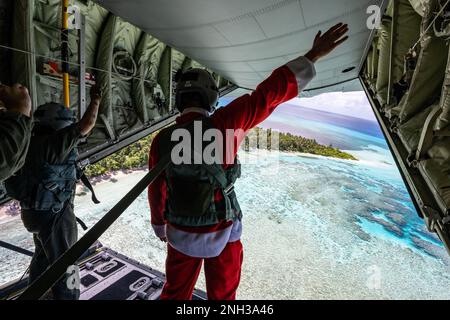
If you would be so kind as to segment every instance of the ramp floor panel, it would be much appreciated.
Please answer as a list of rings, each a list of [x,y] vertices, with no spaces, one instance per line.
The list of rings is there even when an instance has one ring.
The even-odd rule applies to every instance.
[[[80,264],[80,276],[81,280],[80,291],[80,300],[155,300],[159,299],[164,283],[165,279],[164,274],[118,253],[108,248],[103,247]],[[193,299],[198,300],[202,300],[206,299],[206,294],[198,290],[194,290]]]
[[[158,300],[160,296],[166,276],[162,273],[125,256],[111,249],[99,245],[94,247],[78,264],[80,269],[80,300]],[[28,279],[26,277],[20,281],[14,281],[0,288],[0,299],[16,299],[23,291],[27,285]],[[206,295],[203,291],[195,290],[192,298],[195,300],[206,300]],[[45,296],[41,299],[52,299],[49,297]]]

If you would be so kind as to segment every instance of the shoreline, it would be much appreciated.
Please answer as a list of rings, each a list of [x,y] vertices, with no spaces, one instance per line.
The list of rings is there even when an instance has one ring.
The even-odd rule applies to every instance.
[[[245,151],[250,156],[265,155],[276,155],[277,153],[280,155],[297,156],[314,159],[329,160],[333,160],[341,162],[375,166],[381,168],[383,167],[375,161],[373,162],[366,160],[359,160],[345,159],[308,153],[305,153],[293,151],[271,151],[263,149],[257,149],[249,152]],[[128,169],[114,170],[101,175],[89,178],[90,181],[93,187],[109,182],[115,183],[125,176],[141,173],[148,171],[147,166],[137,167],[138,168]],[[12,201],[0,206],[0,224],[4,224],[20,217],[20,207],[17,201]],[[75,195],[80,197],[85,196],[90,196],[90,192],[80,181],[77,185]],[[12,214],[11,210],[18,211]]]
[[[130,174],[139,173],[149,171],[146,165],[141,167],[134,168],[132,169],[128,169],[114,170],[104,174],[97,176],[92,177],[88,177],[90,182],[93,187],[99,184],[106,182],[114,182],[112,183],[118,182],[118,178],[119,179]],[[80,182],[78,182],[76,190],[76,196],[82,196],[91,192]]]
[[[374,299],[390,298],[413,299],[423,296],[438,299],[448,299],[450,280],[444,276],[448,267],[448,258],[443,262],[436,258],[397,244],[371,231],[383,230],[382,227],[364,230],[356,223],[358,217],[371,217],[375,220],[389,219],[391,226],[403,226],[404,237],[419,239],[408,230],[425,231],[422,222],[409,210],[398,202],[406,191],[401,185],[384,194],[380,194],[372,187],[381,188],[386,184],[376,171],[370,171],[364,180],[351,178],[367,172],[365,167],[348,163],[301,158],[293,154],[279,154],[281,163],[288,162],[282,175],[276,173],[258,174],[272,164],[276,163],[278,155],[252,154],[262,162],[248,167],[240,183],[236,187],[240,197],[244,218],[245,229],[242,238],[246,254],[238,296],[244,299]],[[166,245],[155,236],[150,226],[148,204],[144,193],[128,210],[99,240],[106,246],[156,270],[164,271]],[[77,199],[77,213],[90,227],[130,188],[144,175],[145,171],[139,171],[122,179],[117,183],[96,184],[96,190],[103,204],[93,206],[88,195]],[[17,279],[29,263],[27,257],[10,254],[1,265],[3,280]],[[21,225],[20,219],[3,226],[3,232],[16,243],[32,245],[30,236]],[[375,273],[381,275],[380,290],[367,286],[369,276]],[[444,255],[445,251],[431,247],[427,241],[418,244],[436,255]],[[200,276],[196,288],[205,289],[204,277]],[[378,212],[371,211],[373,204],[381,204]],[[348,172],[349,178],[339,176]],[[342,190],[341,185],[347,186],[349,190]],[[119,178],[117,174],[109,174],[113,178]]]
[[[128,169],[114,170],[99,176],[89,177],[90,183],[94,186],[108,182],[116,183],[118,179],[131,174],[146,172],[148,171],[148,166],[136,167],[138,168]],[[304,153],[293,151],[271,151],[263,149],[258,149],[256,153],[254,149],[249,152],[243,151],[252,156],[253,156],[257,153],[271,155],[279,154],[281,155],[298,156],[326,160],[334,160],[338,161],[356,163],[354,164],[363,163],[359,159],[355,160],[338,158],[325,156],[308,153]],[[82,183],[77,184],[76,196],[83,196],[90,193]]]
[[[119,181],[122,177],[130,175],[142,173],[148,170],[146,167],[140,167],[133,169],[115,170],[105,174],[90,178],[89,179],[93,187],[109,182],[115,183]],[[14,220],[20,218],[20,206],[18,202],[14,200],[6,203],[0,207],[0,225],[5,224]],[[75,195],[78,196],[90,196],[90,192],[81,182],[77,183]]]

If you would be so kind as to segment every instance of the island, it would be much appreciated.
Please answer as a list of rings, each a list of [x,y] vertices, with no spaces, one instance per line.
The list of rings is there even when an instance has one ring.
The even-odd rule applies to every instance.
[[[86,169],[85,172],[88,177],[96,177],[106,174],[111,171],[128,170],[138,169],[147,166],[148,162],[149,152],[151,143],[156,134],[156,132],[123,149],[105,158],[94,164],[89,165]],[[279,133],[279,145],[278,150],[282,152],[296,152],[348,160],[357,160],[354,156],[335,148],[331,145],[327,146],[319,143],[314,139],[310,139],[288,133]],[[249,133],[250,138],[245,140],[243,150],[250,151],[250,141],[253,135],[258,137],[257,141],[262,141],[261,137],[267,138],[267,143],[256,143],[256,148],[266,148],[271,151],[271,141],[272,129],[256,128]]]

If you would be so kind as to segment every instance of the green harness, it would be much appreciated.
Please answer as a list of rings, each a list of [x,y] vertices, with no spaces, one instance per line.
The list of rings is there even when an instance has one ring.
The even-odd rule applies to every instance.
[[[37,169],[32,166],[26,164],[22,169],[20,173],[12,177],[5,182],[5,186],[9,196],[19,201],[22,209],[26,210],[47,211],[59,212],[64,206],[67,201],[73,197],[76,183],[80,177],[77,170],[76,161],[78,153],[74,149],[63,164],[53,164],[45,163],[41,168]]]
[[[52,211],[56,213],[62,210],[68,201],[72,199],[74,195],[77,182],[81,179],[82,183],[92,192],[92,199],[94,203],[98,204],[99,202],[88,179],[84,174],[83,170],[77,166],[78,151],[74,148],[70,153],[64,163],[60,164],[51,164],[47,162],[41,167],[37,168],[26,163],[19,173],[5,181],[5,187],[9,196],[14,199],[19,201],[22,209],[26,210],[43,211]]]
[[[199,227],[213,225],[223,221],[241,219],[242,213],[234,189],[234,184],[241,174],[241,166],[236,156],[233,166],[232,164],[226,171],[220,163],[210,164],[205,164],[203,160],[201,164],[175,164],[171,162],[165,170],[165,176],[167,187],[167,197],[165,209],[165,218],[172,224],[189,227]],[[159,154],[170,154],[174,146],[179,143],[171,141],[172,133],[178,129],[187,129],[194,138],[194,122],[202,121],[202,135],[209,129],[214,129],[209,118],[203,118],[187,124],[171,126],[160,133],[159,148]],[[219,199],[215,199],[217,189],[221,193]],[[202,150],[206,147],[204,142]]]

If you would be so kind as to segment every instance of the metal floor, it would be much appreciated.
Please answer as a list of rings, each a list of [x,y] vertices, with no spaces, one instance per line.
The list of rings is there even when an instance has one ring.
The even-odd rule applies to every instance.
[[[80,271],[80,300],[158,300],[160,296],[165,279],[164,274],[127,257],[117,252],[105,247],[99,247],[90,249],[90,254],[79,263]],[[17,298],[24,289],[27,283],[26,278],[21,281],[10,284],[0,289],[0,300],[5,298],[12,299]],[[193,296],[193,300],[206,300],[206,295],[203,291],[195,290]]]

